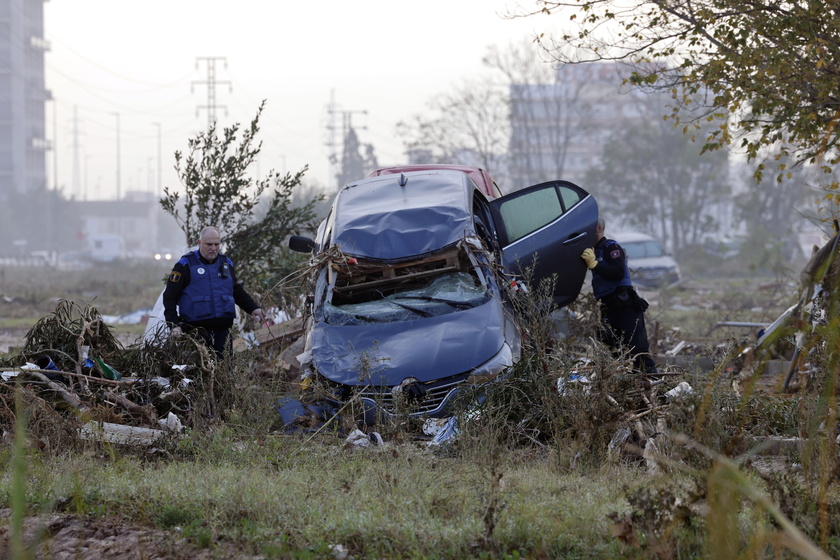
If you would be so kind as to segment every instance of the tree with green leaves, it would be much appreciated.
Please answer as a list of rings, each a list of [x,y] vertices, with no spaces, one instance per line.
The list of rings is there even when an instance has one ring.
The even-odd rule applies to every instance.
[[[840,5],[836,0],[706,0],[679,1],[663,0],[583,0],[561,1],[537,0],[535,13],[567,16],[568,26],[556,36],[539,38],[541,43],[556,60],[565,63],[610,60],[623,61],[635,67],[630,81],[640,86],[671,92],[676,102],[672,116],[686,125],[715,120],[717,126],[706,134],[705,151],[732,145],[740,146],[749,158],[759,158],[763,149],[774,148],[782,159],[789,157],[795,162],[817,164],[828,174],[840,160],[837,149],[840,136]],[[836,190],[838,181],[829,175],[825,182]],[[757,166],[756,178],[760,178],[764,168]],[[781,165],[780,178],[786,176],[785,165]]]
[[[788,170],[791,179],[780,183],[772,178],[779,173],[778,167],[782,164],[770,157],[766,165],[767,173],[758,184],[758,188],[746,189],[735,196],[735,213],[736,217],[753,239],[764,239],[778,244],[781,254],[785,260],[790,261],[790,256],[799,250],[795,234],[806,229],[809,219],[813,219],[813,201],[818,191],[816,187],[812,169],[798,167]],[[752,171],[744,170],[744,175],[751,175]]]
[[[248,171],[260,152],[263,143],[256,141],[264,101],[249,126],[241,131],[238,123],[226,128],[218,135],[215,125],[188,141],[188,153],[175,152],[175,167],[183,187],[183,195],[166,187],[160,202],[164,211],[173,216],[184,234],[188,245],[196,243],[201,229],[211,224],[222,232],[226,254],[237,263],[237,275],[245,283],[271,285],[293,271],[300,263],[300,257],[291,253],[285,245],[289,235],[315,230],[315,207],[322,195],[300,204],[294,204],[293,193],[301,184],[306,168],[294,174],[281,174],[272,170],[263,179],[253,179]]]
[[[669,123],[651,116],[647,118],[615,123],[617,129],[605,146],[598,165],[588,172],[586,185],[601,203],[601,209],[618,218],[607,221],[617,221],[652,234],[676,252],[686,246],[700,242],[703,236],[720,228],[719,218],[723,208],[728,208],[731,195],[729,183],[727,154],[723,152],[701,154],[698,146]],[[640,102],[640,106],[652,112],[661,105]]]

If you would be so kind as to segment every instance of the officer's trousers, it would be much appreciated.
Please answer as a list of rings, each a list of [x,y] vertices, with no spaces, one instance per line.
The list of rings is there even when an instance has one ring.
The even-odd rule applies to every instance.
[[[651,356],[645,322],[644,313],[632,305],[625,305],[615,302],[609,305],[600,301],[601,320],[600,337],[603,342],[615,350],[623,349],[629,351],[633,357],[635,366],[641,373],[657,373],[657,367]]]
[[[198,334],[204,343],[215,351],[216,356],[219,361],[223,360],[225,355],[231,351],[230,331],[230,327],[213,329],[205,327],[188,327],[184,332],[193,331]]]

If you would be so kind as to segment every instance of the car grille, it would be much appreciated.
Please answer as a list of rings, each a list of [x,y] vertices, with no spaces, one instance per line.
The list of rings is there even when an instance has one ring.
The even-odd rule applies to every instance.
[[[467,374],[463,374],[432,382],[419,384],[425,391],[425,395],[418,400],[409,403],[409,411],[414,414],[423,414],[436,410],[443,402],[448,394],[453,390],[466,382]],[[393,414],[396,410],[395,398],[392,392],[393,387],[381,387],[367,386],[361,389],[360,395],[374,400],[386,411]]]

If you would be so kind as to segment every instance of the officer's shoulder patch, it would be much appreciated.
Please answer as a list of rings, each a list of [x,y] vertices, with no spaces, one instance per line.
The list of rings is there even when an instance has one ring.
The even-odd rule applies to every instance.
[[[178,271],[172,271],[169,277],[169,281],[175,283],[179,282],[181,278],[182,274]]]
[[[616,259],[620,258],[621,254],[621,250],[619,248],[615,248],[610,252],[610,256],[612,259]]]

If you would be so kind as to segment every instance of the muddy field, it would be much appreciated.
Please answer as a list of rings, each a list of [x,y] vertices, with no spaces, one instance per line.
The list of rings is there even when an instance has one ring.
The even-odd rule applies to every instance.
[[[195,547],[187,538],[178,535],[178,531],[168,531],[152,529],[119,518],[85,518],[70,514],[51,514],[35,517],[27,517],[24,521],[24,538],[26,542],[41,542],[41,546],[28,557],[48,560],[68,560],[82,558],[133,560],[186,560],[190,559],[205,560],[224,558],[232,560],[244,560],[256,557],[240,553],[236,546],[220,543],[212,549]],[[0,560],[13,559],[8,526],[11,509],[0,509]]]

